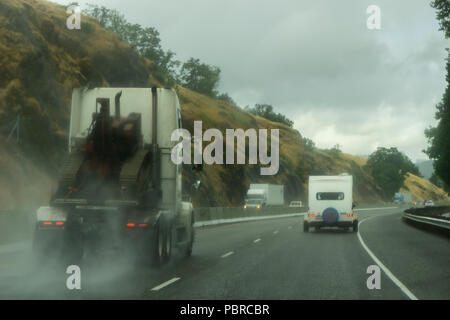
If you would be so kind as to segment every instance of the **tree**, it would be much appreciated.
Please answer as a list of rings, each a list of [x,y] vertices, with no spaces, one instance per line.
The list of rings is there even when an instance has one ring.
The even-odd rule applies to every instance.
[[[384,193],[385,197],[389,198],[393,196],[403,185],[406,173],[412,173],[416,175],[420,175],[419,170],[409,158],[394,147],[390,148],[379,147],[377,150],[370,155],[367,162],[367,166],[376,183],[381,187]]]
[[[312,139],[306,138],[304,138],[303,141],[304,141],[305,149],[310,151],[314,149],[315,149],[315,144]]]
[[[436,186],[443,189],[445,188],[445,186],[442,180],[443,179],[441,179],[437,176],[435,172],[434,172],[430,178],[429,181],[435,185]]]
[[[88,9],[82,11],[87,15],[92,17],[98,21],[101,26],[118,34],[121,39],[126,42],[132,47],[142,56],[152,61],[155,65],[157,70],[171,82],[175,80],[176,71],[180,64],[175,58],[175,53],[170,50],[166,51],[162,49],[160,35],[156,28],[148,27],[145,28],[138,24],[134,24],[128,23],[124,16],[116,10],[107,8],[103,6],[101,7],[96,5],[88,4]]]
[[[450,51],[447,47],[448,54],[446,66],[447,73],[446,78],[447,86],[443,95],[442,101],[437,104],[435,118],[439,121],[436,127],[431,127],[425,130],[425,134],[428,139],[429,147],[424,151],[430,158],[434,160],[434,169],[436,174],[442,179],[446,191],[450,193],[450,118]],[[430,5],[437,10],[437,16],[440,26],[440,30],[444,31],[446,38],[450,38],[450,1],[446,0],[434,0]]]
[[[281,123],[285,124],[290,127],[294,126],[293,125],[293,121],[292,121],[285,116],[280,113],[275,113],[273,110],[273,106],[268,104],[255,104],[254,108],[251,108],[247,106],[245,108],[246,111],[256,115],[272,121]]]
[[[216,89],[219,83],[221,70],[217,67],[201,63],[199,59],[190,58],[188,61],[183,64],[180,72],[179,79],[182,85],[189,89],[213,97],[217,97],[218,93]]]
[[[217,96],[217,99],[225,101],[233,105],[236,105],[235,101],[230,97],[228,93],[222,93]]]

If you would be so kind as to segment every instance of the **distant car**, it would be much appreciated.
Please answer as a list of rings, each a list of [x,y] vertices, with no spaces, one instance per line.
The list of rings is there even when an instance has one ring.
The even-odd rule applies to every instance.
[[[434,202],[431,200],[426,200],[424,204],[425,207],[429,207],[434,206]]]
[[[302,201],[291,201],[289,205],[289,207],[302,207]]]

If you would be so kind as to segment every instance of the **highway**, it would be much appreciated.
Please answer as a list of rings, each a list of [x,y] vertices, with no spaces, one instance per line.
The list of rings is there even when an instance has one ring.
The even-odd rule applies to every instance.
[[[421,230],[401,221],[402,209],[396,209],[366,210],[358,212],[360,224],[359,233],[333,229],[303,233],[302,228],[303,217],[273,219],[199,228],[192,257],[185,259],[175,255],[170,264],[160,269],[141,267],[137,268],[117,255],[88,259],[81,268],[82,275],[81,290],[67,290],[66,285],[67,275],[64,268],[53,266],[37,271],[30,261],[31,242],[27,241],[0,246],[0,299],[242,299],[389,299],[450,299],[450,285],[448,268],[450,264],[450,241],[446,237]],[[366,283],[369,276],[367,267],[376,264],[382,263],[381,289],[368,289]]]

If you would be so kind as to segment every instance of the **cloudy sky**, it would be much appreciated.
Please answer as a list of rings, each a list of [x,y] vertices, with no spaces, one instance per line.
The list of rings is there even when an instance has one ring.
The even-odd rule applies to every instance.
[[[159,30],[164,48],[175,52],[179,60],[184,61],[191,57],[199,58],[204,62],[218,66],[222,69],[220,91],[227,92],[241,106],[268,103],[273,105],[277,111],[285,114],[294,121],[294,126],[304,136],[313,139],[319,147],[327,149],[338,143],[344,152],[365,156],[380,146],[396,146],[414,160],[427,158],[421,151],[428,146],[423,132],[426,127],[436,124],[434,117],[436,103],[440,101],[445,88],[445,48],[450,46],[438,26],[434,10],[429,5],[430,0],[342,0],[282,0],[278,1],[252,0],[83,0],[79,4],[92,3],[120,10],[130,22],[153,27]],[[369,30],[366,25],[368,5],[379,5],[381,12],[381,30]],[[71,1],[53,0],[65,4]]]

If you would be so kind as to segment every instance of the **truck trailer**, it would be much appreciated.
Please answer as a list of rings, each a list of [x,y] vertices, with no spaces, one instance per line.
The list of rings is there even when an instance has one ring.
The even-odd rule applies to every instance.
[[[118,247],[135,252],[136,256],[157,265],[162,265],[170,259],[173,246],[179,248],[185,256],[191,256],[194,240],[194,216],[192,202],[182,200],[182,165],[176,165],[171,160],[171,151],[178,141],[171,141],[171,133],[182,126],[181,112],[178,98],[174,89],[152,88],[117,88],[73,89],[68,146],[69,154],[61,169],[58,188],[52,197],[49,206],[38,208],[33,245],[34,254],[45,258],[50,252],[73,261],[80,261],[86,247],[98,242],[91,240],[103,237],[113,239]]]
[[[259,208],[267,206],[280,206],[284,205],[284,185],[266,184],[250,184],[246,197],[246,207],[255,207]]]

